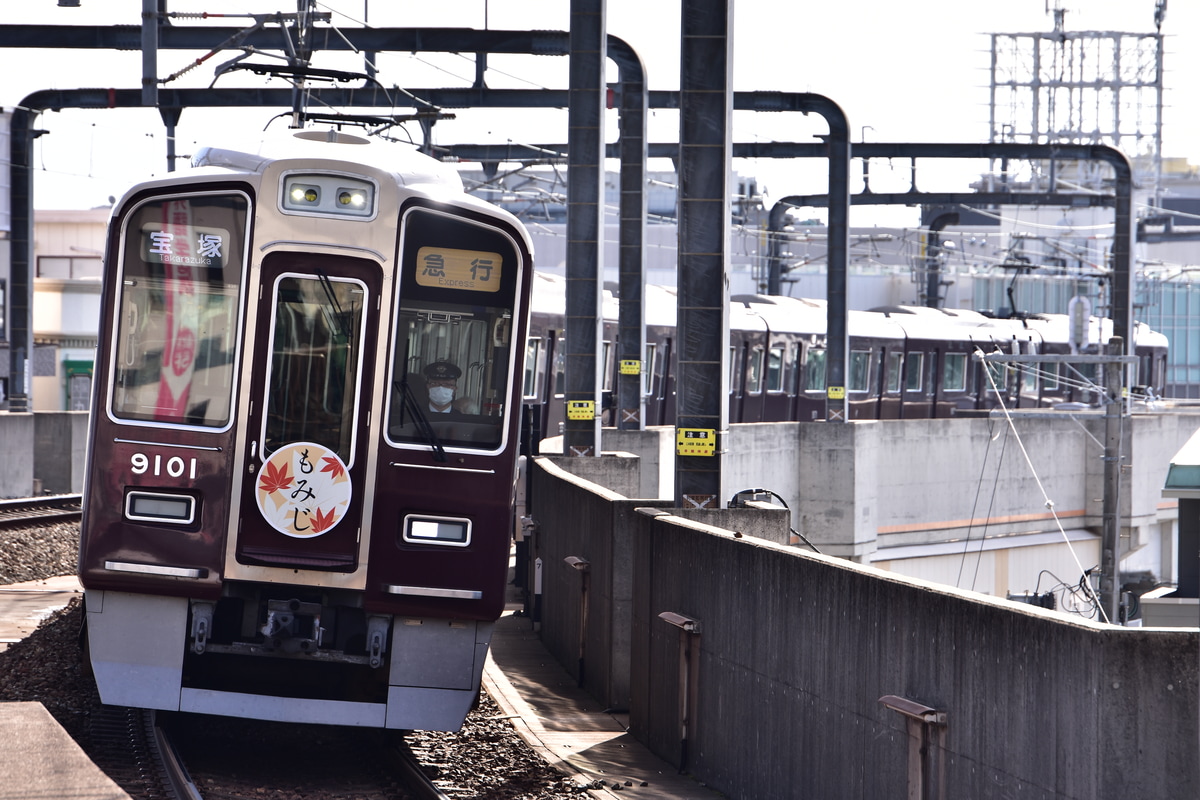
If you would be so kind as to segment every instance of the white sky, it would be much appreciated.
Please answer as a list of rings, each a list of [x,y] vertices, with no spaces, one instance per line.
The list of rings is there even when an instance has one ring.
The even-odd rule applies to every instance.
[[[1052,31],[1054,0],[837,0],[729,0],[734,3],[734,89],[821,93],[840,105],[849,119],[853,141],[988,141],[989,34]],[[35,207],[78,208],[100,205],[139,179],[165,172],[165,131],[155,110],[92,110],[42,114],[37,126],[51,132],[36,145]],[[356,27],[365,15],[374,26],[567,30],[570,0],[325,0],[337,26]],[[0,106],[10,108],[38,89],[95,87],[138,88],[141,82],[140,52],[0,50]],[[1164,153],[1200,164],[1200,111],[1193,108],[1200,85],[1200,2],[1173,0],[1166,13]],[[651,89],[675,89],[679,83],[679,0],[607,0],[608,30],[642,55]],[[458,118],[434,126],[438,143],[498,141],[566,142],[566,112],[452,109]],[[58,8],[49,0],[10,2],[4,8],[5,23],[139,25],[141,0],[81,0],[81,8]],[[474,75],[473,58],[450,54],[386,54],[379,57],[383,84],[425,89],[469,85]],[[1155,0],[1062,0],[1068,31],[1153,32]],[[567,58],[492,55],[487,80],[491,88],[567,88]],[[278,110],[228,112],[184,110],[178,131],[178,153],[187,154],[235,129],[258,132]],[[816,115],[738,113],[734,121],[734,141],[809,141],[826,128]],[[770,197],[823,192],[822,165],[738,160],[733,166],[741,175],[755,175]],[[295,11],[294,0],[234,2],[230,0],[169,0],[169,10],[220,13]],[[679,119],[672,111],[651,112],[650,142],[677,141]],[[909,165],[893,165],[896,184],[887,184],[887,164],[871,164],[872,187],[882,191],[906,189]],[[221,53],[172,85],[203,88],[213,80],[213,67],[235,56]],[[200,53],[160,51],[159,76],[179,70]],[[357,70],[360,58],[317,55],[314,66]],[[266,80],[242,71],[220,77],[219,87],[261,85]],[[959,164],[948,186],[920,184],[920,188],[964,190],[974,175]],[[615,117],[607,123],[610,140],[616,133]],[[236,25],[243,21],[223,18],[213,24]],[[179,26],[206,23],[180,19]]]

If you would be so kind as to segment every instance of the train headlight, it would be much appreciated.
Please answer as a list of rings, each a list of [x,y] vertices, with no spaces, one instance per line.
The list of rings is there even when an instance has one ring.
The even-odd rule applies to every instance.
[[[344,175],[319,173],[289,173],[284,175],[280,200],[281,210],[286,213],[336,217],[346,217],[369,219],[375,216],[376,187],[373,182]]]
[[[405,517],[403,525],[403,541],[412,544],[436,544],[463,547],[470,544],[471,525],[470,520],[458,518],[428,517],[410,515]]]
[[[318,188],[313,186],[307,186],[296,184],[291,187],[288,193],[292,204],[295,207],[314,206],[318,205],[320,198],[320,192]]]
[[[355,209],[360,209],[366,206],[366,194],[360,190],[351,190],[341,189],[338,195],[338,203],[343,206],[349,206]]]

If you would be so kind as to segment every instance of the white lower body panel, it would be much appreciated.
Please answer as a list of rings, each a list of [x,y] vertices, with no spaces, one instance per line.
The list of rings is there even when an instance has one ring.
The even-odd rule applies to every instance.
[[[286,697],[182,687],[184,653],[187,642],[188,599],[105,591],[86,592],[88,635],[91,660],[101,698],[105,704],[308,724],[323,724],[417,730],[458,730],[476,700],[494,623],[423,618],[398,618],[393,621],[389,671],[389,685],[386,703],[375,703]]]

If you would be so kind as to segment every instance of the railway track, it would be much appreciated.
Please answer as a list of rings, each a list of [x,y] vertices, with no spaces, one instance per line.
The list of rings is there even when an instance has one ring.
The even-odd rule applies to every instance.
[[[452,800],[451,796],[443,792],[426,773],[407,742],[402,741],[395,746],[395,752],[396,762],[401,771],[407,786],[414,795],[415,800]]]
[[[130,708],[103,706],[90,722],[91,755],[98,765],[134,799],[190,800],[297,797],[300,790],[320,797],[372,800],[453,800],[429,778],[404,740],[396,736],[367,738],[378,746],[366,746],[354,731],[326,729],[317,735],[326,739],[316,750],[334,758],[304,757],[303,735],[295,738],[271,726],[261,727],[274,735],[242,737],[232,729],[241,727],[238,721],[224,720],[213,723],[184,715],[165,714]],[[222,744],[235,738],[234,747],[251,758],[229,757]],[[188,763],[195,765],[197,779],[193,779]]]
[[[300,796],[348,800],[451,800],[455,795],[444,793],[422,767],[404,739],[397,732],[323,726],[305,726],[184,714],[171,714],[162,716],[163,724],[138,739],[158,748],[138,761],[138,774],[132,776],[134,785],[145,785],[150,790],[144,797],[167,797],[179,800],[289,800]],[[124,784],[132,796],[141,797]],[[142,773],[152,774],[153,784]]]
[[[159,723],[156,713],[152,711],[102,705],[89,723],[93,748],[90,754],[100,767],[132,797],[163,798],[170,800],[204,800],[192,781],[168,734]]]
[[[66,494],[42,497],[0,500],[0,528],[10,528],[33,524],[58,521],[69,522],[81,519],[81,494]]]

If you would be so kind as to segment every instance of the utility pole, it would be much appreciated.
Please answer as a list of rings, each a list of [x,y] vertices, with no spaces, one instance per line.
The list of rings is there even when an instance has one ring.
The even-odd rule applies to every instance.
[[[1122,376],[1125,366],[1121,363],[1124,343],[1121,337],[1112,337],[1107,346],[1108,359],[1105,364],[1105,429],[1103,513],[1100,597],[1101,605],[1108,622],[1118,624],[1120,620],[1118,615],[1120,599],[1120,481],[1122,452],[1123,418]]]

